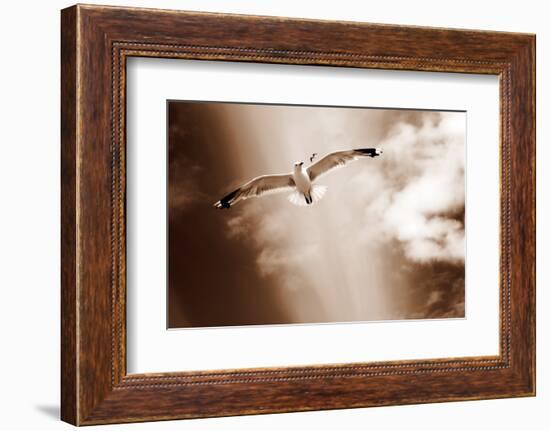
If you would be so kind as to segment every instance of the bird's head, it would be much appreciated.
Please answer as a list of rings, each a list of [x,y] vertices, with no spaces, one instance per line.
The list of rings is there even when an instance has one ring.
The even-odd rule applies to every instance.
[[[304,162],[302,161],[298,161],[300,162],[295,162],[294,165],[295,168],[299,168],[299,167],[303,166]]]

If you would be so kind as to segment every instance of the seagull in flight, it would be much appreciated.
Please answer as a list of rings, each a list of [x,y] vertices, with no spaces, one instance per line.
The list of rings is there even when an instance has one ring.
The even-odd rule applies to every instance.
[[[335,168],[341,167],[352,161],[362,157],[376,157],[382,154],[382,150],[377,148],[363,148],[330,153],[305,169],[303,161],[294,163],[293,172],[285,174],[263,175],[249,181],[216,202],[213,206],[220,209],[228,209],[239,201],[254,197],[258,197],[266,194],[288,190],[292,191],[288,198],[291,203],[300,206],[309,205],[321,199],[326,191],[326,186],[316,184],[316,180],[323,175]],[[314,156],[309,159],[313,160]]]

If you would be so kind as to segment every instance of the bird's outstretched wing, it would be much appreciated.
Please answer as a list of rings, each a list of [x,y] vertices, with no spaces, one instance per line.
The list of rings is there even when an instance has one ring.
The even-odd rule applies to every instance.
[[[360,157],[374,157],[379,156],[382,152],[382,150],[375,148],[365,148],[361,149],[334,152],[327,155],[312,165],[307,168],[307,170],[309,177],[312,182],[322,175],[335,168],[344,166],[348,162],[358,159]]]
[[[284,189],[295,187],[295,184],[291,174],[279,174],[277,175],[266,175],[257,177],[251,180],[232,192],[228,194],[214,204],[214,207],[222,209],[230,207],[239,201],[252,197],[256,197],[271,192],[283,191]]]

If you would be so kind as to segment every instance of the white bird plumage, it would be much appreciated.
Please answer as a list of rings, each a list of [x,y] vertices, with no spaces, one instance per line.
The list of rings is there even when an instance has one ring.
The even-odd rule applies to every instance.
[[[303,168],[304,162],[296,162],[292,173],[260,176],[249,181],[225,196],[214,204],[217,209],[229,208],[241,200],[260,196],[269,193],[291,190],[294,192],[289,196],[289,201],[297,205],[309,205],[321,199],[326,191],[326,186],[314,184],[317,179],[334,168],[341,167],[348,163],[361,157],[375,157],[381,155],[383,150],[376,148],[364,148],[330,153],[307,168]]]

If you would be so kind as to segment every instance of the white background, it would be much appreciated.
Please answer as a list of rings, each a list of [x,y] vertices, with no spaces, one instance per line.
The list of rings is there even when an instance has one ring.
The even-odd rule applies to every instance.
[[[128,373],[360,362],[469,356],[489,356],[498,354],[499,300],[499,229],[496,221],[499,217],[499,85],[497,76],[395,71],[387,71],[280,65],[263,65],[142,58],[131,59],[128,65],[128,148],[127,155],[128,177],[128,263]],[[166,220],[166,99],[214,100],[303,104],[331,104],[337,106],[377,106],[468,111],[462,116],[466,130],[466,248],[466,319],[377,322],[319,325],[274,325],[250,327],[166,330]]]
[[[3,5],[0,23],[3,50],[0,85],[2,126],[0,130],[0,186],[2,201],[0,216],[0,285],[4,293],[0,306],[2,333],[0,397],[2,408],[0,426],[9,430],[28,429],[53,430],[71,428],[57,420],[59,405],[59,41],[59,9],[71,3],[53,0],[46,2],[10,2]],[[537,277],[538,397],[532,398],[287,414],[99,427],[109,429],[247,430],[292,428],[301,429],[357,429],[464,430],[488,427],[499,430],[546,429],[550,420],[548,409],[550,394],[548,311],[550,307],[548,294],[544,292],[548,276],[543,265],[550,239],[550,230],[540,221],[537,234],[538,263]],[[110,1],[101,3],[182,9],[364,21],[386,23],[531,32],[537,32],[537,115],[539,119],[550,117],[548,53],[550,49],[550,30],[547,25],[548,14],[542,1],[486,2],[464,0],[459,2],[415,1],[360,2],[349,0],[319,2],[271,0],[250,2],[233,0],[167,1]],[[544,120],[537,125],[538,149],[538,221],[549,217],[549,191],[550,173],[543,166],[550,164],[550,152],[545,144],[550,128]]]

